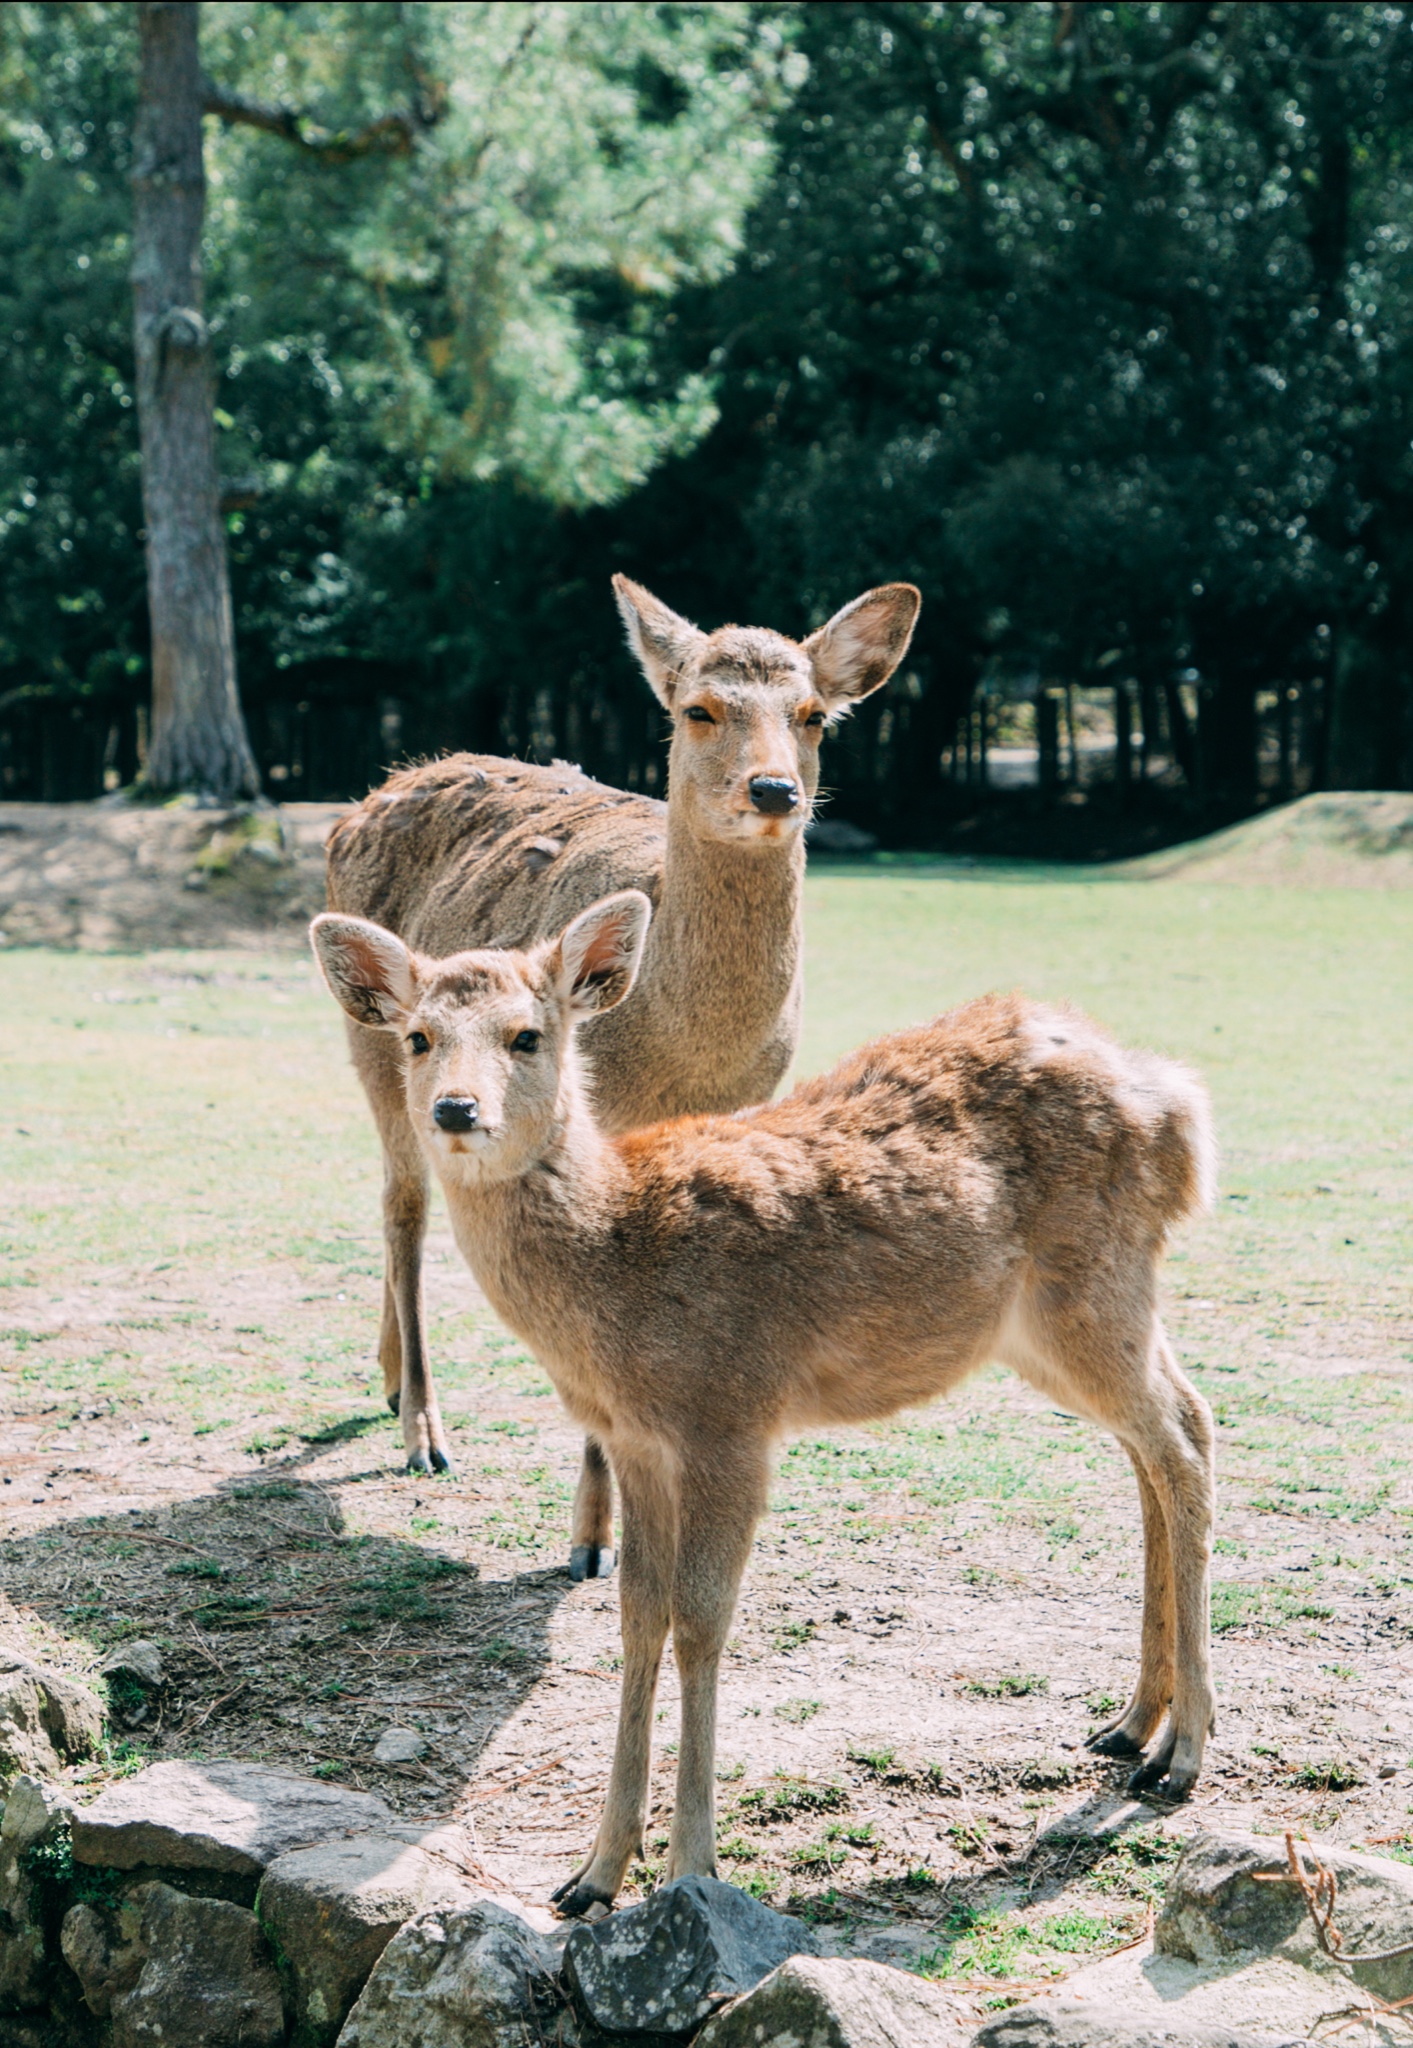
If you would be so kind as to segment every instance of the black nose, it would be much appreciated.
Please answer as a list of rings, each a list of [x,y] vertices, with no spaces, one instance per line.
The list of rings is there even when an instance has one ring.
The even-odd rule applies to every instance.
[[[749,781],[749,796],[756,810],[768,815],[786,815],[799,804],[800,792],[795,782],[787,778],[756,776]]]
[[[479,1106],[475,1098],[449,1096],[437,1099],[433,1109],[433,1118],[438,1128],[450,1132],[466,1132],[475,1128],[478,1122]]]

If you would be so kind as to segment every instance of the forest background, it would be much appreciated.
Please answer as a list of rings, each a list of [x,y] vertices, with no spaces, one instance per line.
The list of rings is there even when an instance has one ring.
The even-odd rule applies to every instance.
[[[707,627],[730,617],[801,634],[872,582],[914,579],[926,602],[908,671],[830,743],[835,811],[897,845],[938,845],[986,799],[987,744],[1016,737],[1039,750],[1026,827],[1105,806],[1164,833],[1195,830],[1315,787],[1413,788],[1413,18],[1402,4],[1018,4],[239,4],[202,7],[207,195],[202,248],[241,700],[265,791],[276,798],[357,796],[400,755],[454,745],[579,762],[608,781],[661,793],[662,720],[622,649],[607,580],[622,568]],[[8,2],[0,32],[0,796],[64,800],[127,786],[142,770],[151,689],[131,290],[138,8]],[[1076,728],[1095,704],[1109,708],[1103,786],[1083,784]]]

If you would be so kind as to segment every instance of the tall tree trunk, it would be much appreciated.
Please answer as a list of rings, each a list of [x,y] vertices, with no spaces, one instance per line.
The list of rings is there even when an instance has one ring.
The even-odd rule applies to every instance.
[[[202,311],[201,241],[205,194],[202,139],[203,95],[196,0],[139,0],[141,68],[134,171],[134,318],[152,655],[153,727],[143,782],[152,791],[195,790],[224,801],[258,794],[259,780],[237,695],[231,598],[219,499],[213,416],[214,386],[209,333]]]

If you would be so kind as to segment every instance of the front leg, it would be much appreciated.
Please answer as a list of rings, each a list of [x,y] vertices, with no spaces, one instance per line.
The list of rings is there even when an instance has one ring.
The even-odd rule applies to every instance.
[[[681,1728],[676,1795],[666,1872],[667,1881],[689,1874],[715,1876],[715,1744],[719,1666],[756,1527],[767,1497],[768,1468],[763,1446],[712,1444],[710,1471],[689,1468],[683,1472],[680,1534],[672,1592],[672,1628],[681,1689]]]
[[[619,1461],[617,1469],[622,1499],[623,1542],[620,1596],[624,1669],[617,1738],[604,1813],[590,1858],[553,1895],[553,1902],[565,1916],[583,1915],[594,1905],[611,1906],[633,1856],[641,1852],[649,1776],[653,1703],[668,1624],[677,1537],[677,1503],[674,1476],[660,1464]]]
[[[586,1439],[572,1519],[570,1574],[574,1582],[610,1576],[614,1567],[612,1480],[608,1461],[602,1448],[593,1437]]]
[[[428,1173],[409,1126],[385,1136],[384,1218],[386,1254],[384,1303],[380,1351],[389,1406],[401,1419],[408,1471],[418,1472],[451,1471],[451,1461],[425,1346],[425,1319],[422,1284],[423,1251],[428,1213]]]

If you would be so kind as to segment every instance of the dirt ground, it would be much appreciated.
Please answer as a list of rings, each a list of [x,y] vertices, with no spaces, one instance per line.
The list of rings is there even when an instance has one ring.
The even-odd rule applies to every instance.
[[[0,803],[0,942],[76,947],[94,951],[192,946],[252,949],[283,942],[302,947],[307,919],[324,906],[323,845],[332,824],[349,807],[335,804],[292,804],[251,814],[198,808],[182,801],[159,809],[111,799],[91,804]]]
[[[1268,893],[1232,942],[1194,938],[1216,1009],[1187,969],[1160,985],[1173,945],[1154,908],[1189,903],[1177,884],[1041,895],[979,881],[900,886],[822,880],[810,901],[814,1006],[878,985],[856,933],[915,967],[934,928],[958,985],[991,985],[990,946],[1041,987],[1040,939],[1068,933],[1056,971],[1075,979],[1097,946],[1157,1005],[1183,1003],[1192,1039],[1231,1059],[1240,990],[1263,1019],[1284,990],[1301,1020],[1283,1087],[1257,1102],[1262,1064],[1211,1069],[1231,1136],[1224,1203],[1169,1262],[1167,1312],[1182,1358],[1218,1413],[1222,1493],[1214,1606],[1221,1722],[1194,1801],[1173,1813],[1125,1797],[1122,1771],[1088,1756],[1083,1735],[1122,1700],[1135,1668],[1140,1577],[1137,1499],[1118,1448],[996,1372],[923,1414],[791,1446],[782,1460],[722,1676],[719,1777],[722,1875],[815,1921],[831,1946],[925,1969],[988,2010],[1140,1936],[1179,1835],[1194,1826],[1305,1827],[1413,1860],[1412,1306],[1408,1289],[1406,915],[1390,896],[1387,962],[1336,899]],[[295,948],[324,818],[308,809],[282,893],[202,945],[106,959],[16,945],[0,962],[11,999],[0,1049],[0,1173],[21,1198],[1,1221],[0,1632],[81,1673],[124,1637],[157,1637],[171,1678],[159,1705],[73,1774],[81,1789],[164,1756],[265,1758],[377,1790],[404,1814],[471,1821],[489,1880],[538,1904],[587,1850],[611,1754],[618,1662],[616,1582],[572,1586],[563,1565],[578,1442],[538,1369],[495,1325],[441,1227],[430,1241],[428,1321],[459,1470],[440,1480],[406,1477],[371,1367],[381,1269],[374,1150],[329,1002]],[[69,903],[68,946],[175,945],[222,897],[181,884],[201,846],[172,834],[156,927],[130,907],[148,869],[104,814],[90,836],[27,814],[0,917],[12,939],[49,936],[50,897]],[[677,1687],[666,1670],[641,1890],[660,1868],[671,1795]],[[389,1724],[424,1731],[420,1764],[377,1766],[372,1744]],[[849,1012],[846,1043],[877,1026]]]

